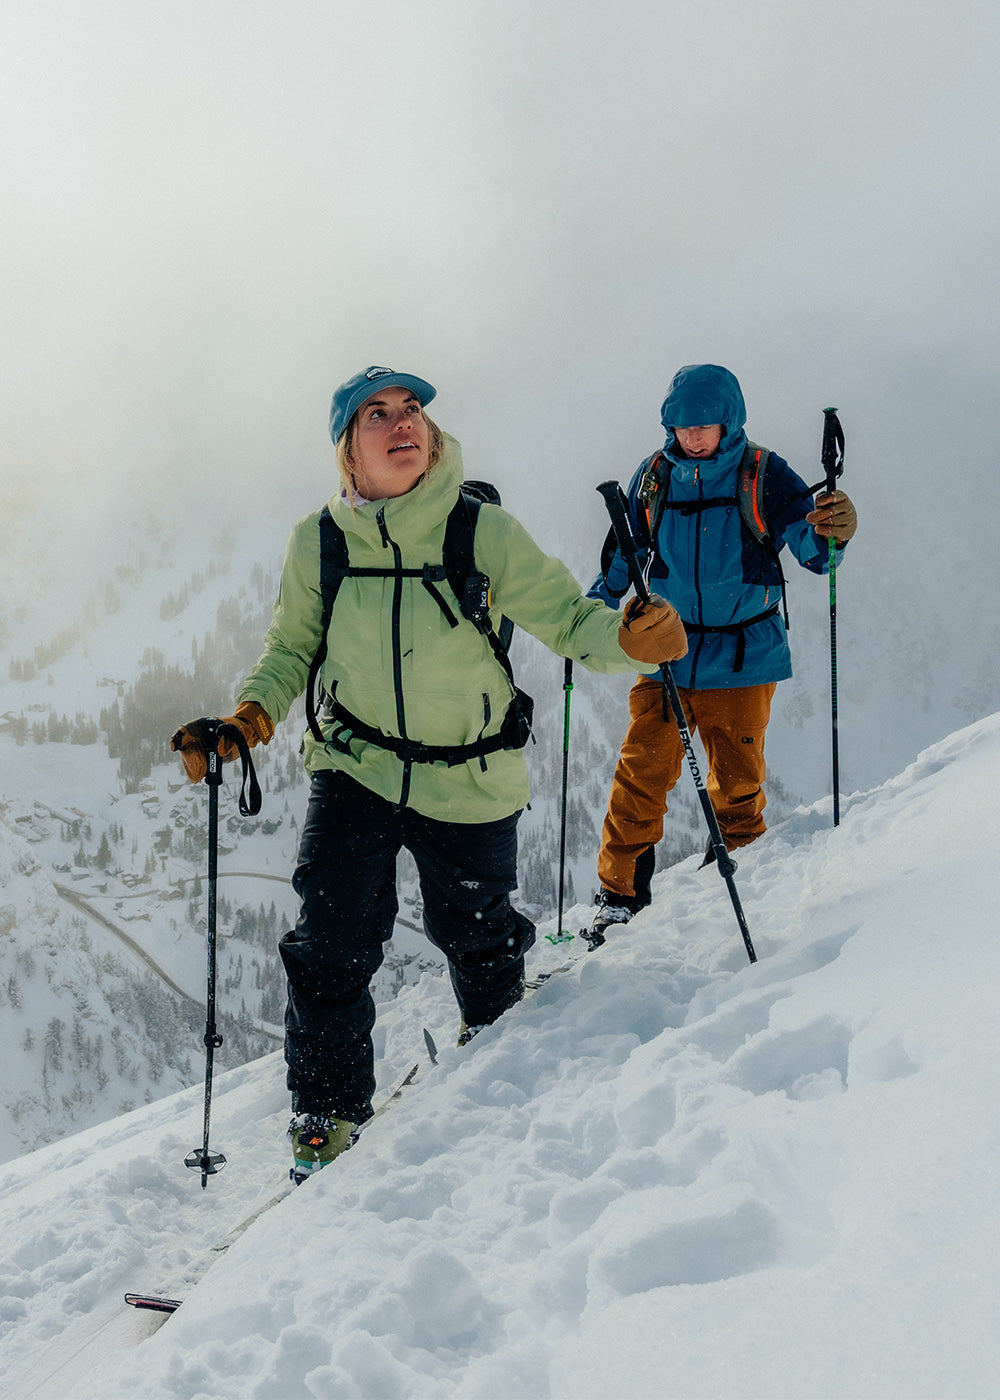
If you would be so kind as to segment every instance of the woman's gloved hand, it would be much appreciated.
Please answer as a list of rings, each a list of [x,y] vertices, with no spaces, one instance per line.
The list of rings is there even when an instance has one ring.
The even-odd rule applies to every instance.
[[[687,654],[688,644],[684,626],[675,608],[658,595],[652,594],[646,602],[635,597],[626,605],[618,637],[620,647],[631,659],[644,664],[659,664],[680,659]]]
[[[198,783],[204,779],[208,769],[203,720],[197,720],[180,727],[171,738],[170,749],[180,753],[186,776],[191,783]],[[233,715],[222,719],[220,724],[233,726],[242,733],[250,749],[259,743],[268,744],[275,732],[273,723],[265,710],[255,700],[240,703]],[[238,756],[238,747],[234,739],[221,735],[218,742],[218,752],[222,761],[230,761]]]

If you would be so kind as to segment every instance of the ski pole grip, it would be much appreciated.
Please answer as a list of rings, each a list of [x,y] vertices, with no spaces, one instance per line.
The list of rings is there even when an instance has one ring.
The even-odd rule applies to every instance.
[[[197,722],[205,752],[207,770],[203,781],[210,787],[219,787],[223,784],[222,761],[218,748],[218,744],[222,726],[218,717],[207,717]],[[197,726],[188,726],[193,729]]]
[[[627,501],[618,481],[609,480],[599,484],[596,488],[605,501],[619,550],[627,564],[629,576],[638,598],[646,603],[650,596],[638,562],[636,545],[627,514]]]
[[[826,476],[826,491],[832,493],[836,488],[836,479],[843,474],[845,441],[843,430],[835,408],[829,407],[824,410],[824,427],[821,460]]]

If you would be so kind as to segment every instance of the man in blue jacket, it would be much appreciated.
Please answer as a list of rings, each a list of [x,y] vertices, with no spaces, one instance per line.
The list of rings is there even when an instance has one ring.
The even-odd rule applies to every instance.
[[[813,502],[809,488],[781,457],[747,442],[745,402],[736,376],[718,365],[682,367],[672,380],[660,415],[666,434],[665,447],[640,465],[627,491],[629,513],[650,592],[668,598],[683,619],[689,640],[688,655],[671,666],[691,732],[699,731],[708,761],[707,787],[728,850],[746,845],[764,833],[764,740],[776,683],[792,675],[784,611],[784,580],[778,555],[785,546],[802,566],[819,575],[827,571],[830,537],[841,551],[857,529],[856,509],[844,492],[823,493]],[[597,867],[601,886],[595,930],[626,920],[649,903],[656,844],[662,837],[667,795],[681,776],[684,754],[662,682],[640,675],[630,695],[631,720],[614,777]],[[590,593],[614,605],[629,588],[627,565],[616,549]]]

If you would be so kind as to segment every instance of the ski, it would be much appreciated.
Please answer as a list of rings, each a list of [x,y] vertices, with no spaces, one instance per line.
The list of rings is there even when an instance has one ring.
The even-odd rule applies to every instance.
[[[223,1253],[264,1214],[291,1194],[295,1188],[295,1182],[283,1178],[278,1188],[272,1195],[234,1226],[230,1230],[224,1237],[210,1247],[213,1254]]]
[[[272,1195],[235,1225],[209,1250],[212,1255],[225,1253],[254,1223],[273,1207],[292,1194],[297,1189],[291,1180],[284,1181]],[[352,1148],[366,1129],[386,1112],[391,1105],[398,1100],[404,1089],[412,1083],[421,1066],[416,1062],[389,1089],[370,1118],[358,1126],[352,1136]],[[153,1294],[135,1293],[124,1294],[125,1303],[134,1308],[171,1313],[181,1307],[183,1301]]]
[[[540,989],[552,976],[569,970],[581,960],[574,959],[537,973],[525,979],[523,999],[527,999]],[[438,1049],[435,1041],[429,1029],[425,1027],[422,1031],[432,1065],[438,1065]]]
[[[296,1188],[294,1181],[290,1179],[283,1182],[277,1191],[271,1197],[236,1224],[212,1249],[212,1253],[223,1253],[264,1214],[291,1194]],[[365,1130],[386,1112],[389,1107],[399,1098],[403,1091],[414,1079],[419,1069],[419,1063],[412,1066],[394,1083],[373,1113],[371,1117],[357,1127],[352,1134],[350,1148],[354,1147]]]
[[[127,1304],[137,1309],[142,1309],[166,1313],[171,1313],[181,1306],[180,1300],[171,1299],[155,1295],[131,1293],[126,1293],[123,1298]]]
[[[385,1096],[374,1110],[372,1116],[356,1128],[352,1136],[352,1148],[356,1143],[361,1135],[399,1099],[404,1089],[410,1085],[416,1077],[421,1066],[418,1061],[410,1067],[394,1084],[387,1092]]]
[[[525,999],[537,991],[549,980],[554,976],[572,969],[578,963],[579,959],[572,960],[537,973],[525,981]]]

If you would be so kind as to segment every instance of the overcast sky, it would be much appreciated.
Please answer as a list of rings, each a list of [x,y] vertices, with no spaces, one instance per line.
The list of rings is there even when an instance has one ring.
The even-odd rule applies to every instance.
[[[847,0],[834,6],[803,0],[576,0],[387,0],[378,6],[219,0],[154,5],[138,0],[6,0],[0,33],[0,148],[3,152],[3,402],[0,432],[6,497],[47,484],[85,486],[97,499],[239,490],[239,507],[269,512],[281,547],[289,523],[327,493],[333,466],[325,424],[331,387],[370,362],[416,371],[439,386],[434,416],[464,442],[468,475],[492,476],[547,546],[567,554],[604,525],[594,483],[630,472],[662,439],[657,410],[677,366],[706,359],[729,365],[744,384],[752,432],[816,481],[823,406],[837,404],[848,435],[848,485],[860,504],[870,552],[883,529],[891,553],[934,527],[938,541],[959,529],[994,555],[980,482],[995,483],[998,205],[997,53],[1000,13],[994,0]]]

